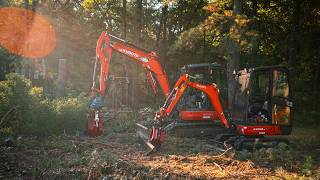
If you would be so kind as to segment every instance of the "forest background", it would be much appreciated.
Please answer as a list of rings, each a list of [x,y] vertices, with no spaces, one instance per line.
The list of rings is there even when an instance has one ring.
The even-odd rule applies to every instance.
[[[56,0],[52,1],[38,0],[1,0],[0,7],[19,7],[33,10],[47,18],[54,28],[56,35],[56,47],[52,53],[42,59],[46,62],[50,81],[47,85],[51,91],[41,89],[31,89],[31,84],[22,79],[18,80],[27,88],[22,91],[29,96],[32,90],[31,100],[36,95],[38,105],[33,104],[26,100],[28,108],[24,107],[22,114],[27,113],[36,114],[37,108],[44,108],[43,104],[47,103],[48,109],[54,118],[46,118],[57,122],[57,116],[67,109],[60,106],[72,107],[76,104],[84,108],[75,108],[69,111],[75,115],[74,121],[85,114],[85,105],[88,100],[82,101],[90,91],[91,82],[95,57],[95,49],[96,41],[101,32],[104,31],[128,40],[138,46],[157,52],[164,67],[172,83],[176,80],[176,75],[179,67],[188,64],[196,63],[217,62],[228,68],[230,74],[233,69],[237,70],[266,65],[284,65],[290,68],[293,83],[295,120],[295,125],[302,126],[320,124],[319,102],[320,46],[320,2],[316,0],[250,0],[246,1],[236,0],[112,0]],[[14,71],[12,67],[29,64],[31,67],[40,62],[40,59],[29,59],[12,54],[4,48],[0,48],[0,60],[1,66],[0,79],[4,80],[7,73]],[[123,64],[126,64],[130,76],[144,79],[144,70],[137,65],[116,54],[111,63],[111,74],[123,74]],[[66,59],[68,68],[67,73],[66,96],[75,99],[54,99],[58,76],[58,59]],[[7,81],[2,81],[2,101],[0,117],[4,117],[12,108],[17,101],[10,99],[10,93],[18,77],[8,76]],[[151,91],[146,90],[138,102],[145,100],[145,96],[152,97]],[[21,99],[28,96],[15,97],[11,94],[13,98]],[[62,122],[65,117],[71,117],[68,115],[60,117]],[[33,117],[26,114],[21,117]],[[44,84],[40,82],[40,87]],[[81,109],[81,113],[76,109]],[[81,103],[78,97],[80,95]]]

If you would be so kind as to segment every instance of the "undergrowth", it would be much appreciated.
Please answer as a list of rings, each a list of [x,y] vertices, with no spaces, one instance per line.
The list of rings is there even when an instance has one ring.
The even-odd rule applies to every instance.
[[[64,133],[71,134],[84,130],[86,123],[86,114],[88,111],[88,105],[89,99],[83,94],[78,95],[77,97],[59,98],[51,99],[47,98],[43,92],[43,87],[31,87],[30,81],[17,74],[12,73],[6,76],[6,80],[0,82],[0,136],[17,135],[27,135],[44,136],[55,135]]]

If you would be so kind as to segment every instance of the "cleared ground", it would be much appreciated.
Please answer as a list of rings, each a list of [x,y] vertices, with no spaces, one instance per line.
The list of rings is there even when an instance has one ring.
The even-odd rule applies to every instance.
[[[160,152],[146,156],[135,134],[132,120],[120,116],[106,123],[105,134],[97,138],[91,138],[79,136],[65,136],[42,138],[37,137],[33,138],[27,137],[13,138],[12,143],[3,144],[0,148],[0,178],[45,179],[95,179],[99,178],[122,179],[207,179],[215,177],[226,179],[234,178],[239,179],[320,179],[320,133],[319,128],[294,128],[293,134],[289,138],[291,143],[289,151],[284,145],[271,149],[262,149],[251,152],[247,151],[235,151],[231,149],[226,152],[217,149],[209,140],[172,137],[168,137]]]

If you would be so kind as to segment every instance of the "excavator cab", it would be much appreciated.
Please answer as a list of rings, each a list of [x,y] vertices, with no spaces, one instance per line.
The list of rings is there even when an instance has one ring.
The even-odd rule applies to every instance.
[[[206,93],[200,90],[191,87],[187,87],[186,91],[182,97],[178,105],[179,117],[180,120],[186,122],[196,121],[197,122],[204,122],[206,121],[211,122],[217,118],[214,114],[212,110],[212,105]],[[226,103],[227,101],[227,84],[226,71],[222,66],[217,63],[202,63],[200,64],[192,64],[186,65],[181,68],[178,73],[179,77],[184,74],[188,74],[193,82],[204,85],[209,85],[214,83],[218,86],[220,93],[220,99],[223,107],[227,107]]]
[[[291,133],[292,126],[292,111],[293,105],[290,91],[289,76],[289,72],[287,68],[282,66],[268,66],[266,67],[262,67],[239,71],[236,77],[237,87],[233,100],[232,113],[232,121],[237,129],[237,133],[241,135],[248,136],[275,135],[287,135]]]
[[[194,77],[194,82],[202,84],[207,85],[214,83],[218,85],[219,87],[220,93],[223,98],[227,98],[227,78],[225,68],[223,68],[220,64],[216,63],[203,63],[199,64],[191,64],[183,66],[179,71],[178,76],[179,77],[183,74],[188,74],[193,77]]]

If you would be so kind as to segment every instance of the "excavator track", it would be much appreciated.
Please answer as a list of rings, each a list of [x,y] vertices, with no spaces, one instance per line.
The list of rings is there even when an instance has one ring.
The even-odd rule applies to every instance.
[[[232,147],[236,150],[240,150],[245,149],[250,150],[259,149],[265,147],[274,147],[281,143],[289,144],[288,140],[284,138],[276,137],[267,137],[263,136],[259,137],[249,137],[241,136],[234,134],[231,130],[227,130],[219,125],[212,123],[209,126],[208,123],[182,123],[173,122],[164,127],[164,131],[166,135],[182,137],[191,138],[200,138],[208,143],[208,144],[216,146],[215,149],[225,150]],[[147,149],[145,154],[149,155],[157,151],[160,147],[152,144],[150,138],[151,130],[146,127],[142,125],[137,123],[137,134],[144,144]]]

